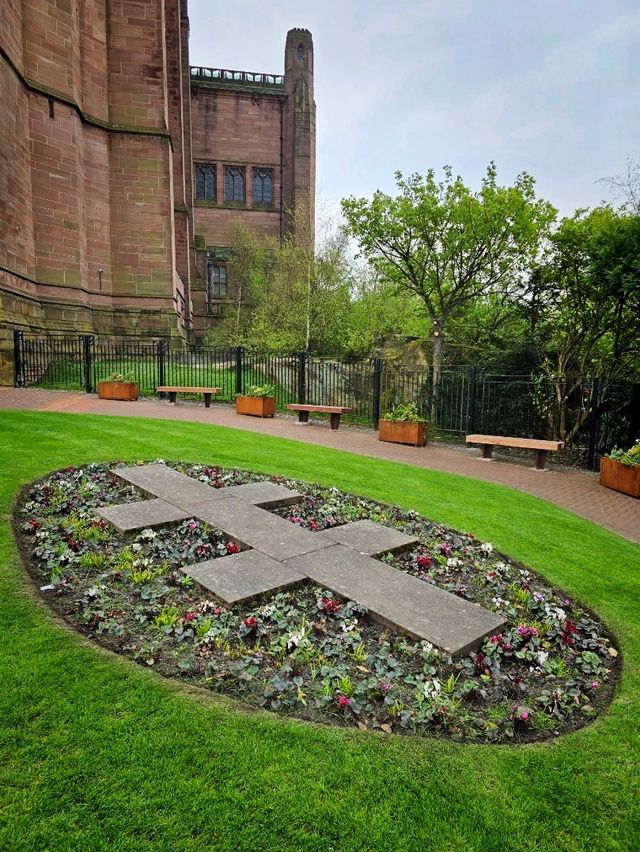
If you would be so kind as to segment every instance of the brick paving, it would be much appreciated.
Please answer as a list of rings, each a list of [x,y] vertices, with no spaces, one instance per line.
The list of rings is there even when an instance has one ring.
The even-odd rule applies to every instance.
[[[331,431],[326,423],[300,429],[293,419],[283,416],[267,419],[238,416],[232,406],[216,403],[209,410],[200,405],[170,406],[157,399],[141,399],[136,402],[101,401],[94,395],[47,390],[0,387],[0,409],[24,409],[40,411],[136,416],[216,424],[343,450],[365,456],[390,460],[506,485],[549,501],[635,542],[640,543],[640,500],[622,494],[600,486],[596,475],[590,472],[566,470],[556,467],[552,458],[545,473],[512,461],[503,461],[498,458],[490,462],[480,460],[477,448],[439,446],[432,444],[419,448],[378,442],[373,432],[350,428],[347,423],[342,424],[339,431]]]

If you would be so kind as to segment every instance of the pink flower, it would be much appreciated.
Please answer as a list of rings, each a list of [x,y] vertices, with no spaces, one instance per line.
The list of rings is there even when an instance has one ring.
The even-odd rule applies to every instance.
[[[590,685],[591,689],[598,689],[600,686],[600,682],[598,681],[592,681]]]
[[[198,527],[198,522],[192,519],[188,522],[188,528],[191,530],[196,530]]]
[[[341,709],[345,709],[350,706],[351,703],[349,698],[343,695],[339,695],[337,698],[337,706]]]
[[[495,645],[501,642],[502,640],[502,636],[501,634],[497,634],[490,637],[490,642]]]
[[[528,719],[529,715],[529,712],[522,710],[519,717],[522,721],[526,721]]]
[[[243,622],[244,626],[249,630],[254,630],[257,626],[257,619],[253,616],[248,616]]]
[[[236,542],[232,541],[228,541],[226,544],[226,549],[228,554],[235,554],[240,552],[240,547]]]
[[[443,555],[447,557],[451,554],[452,550],[452,545],[447,542],[443,542],[440,546],[440,550]]]
[[[186,613],[184,617],[185,621],[190,622],[192,622],[196,617],[196,613],[192,611],[190,611]]]
[[[321,608],[326,614],[331,614],[337,611],[341,607],[335,599],[334,599],[323,596],[321,600]]]
[[[388,683],[384,683],[380,684],[380,690],[383,694],[387,694],[392,688],[392,684],[387,682]]]

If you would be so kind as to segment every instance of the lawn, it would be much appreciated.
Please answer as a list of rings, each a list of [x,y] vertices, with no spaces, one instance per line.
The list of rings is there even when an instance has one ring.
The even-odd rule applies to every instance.
[[[0,411],[0,497],[3,520],[0,536],[0,666],[4,688],[0,692],[0,847],[11,849],[521,849],[634,849],[640,846],[640,780],[638,775],[640,704],[640,548],[542,501],[502,487],[235,430],[199,424]],[[54,469],[95,460],[157,458],[233,465],[316,481],[417,510],[428,517],[473,533],[538,571],[597,611],[619,640],[624,660],[623,682],[610,710],[591,726],[548,744],[517,747],[469,746],[427,738],[405,738],[310,725],[244,709],[238,704],[170,681],[101,650],[64,628],[35,596],[21,569],[10,529],[10,507],[21,485]]]

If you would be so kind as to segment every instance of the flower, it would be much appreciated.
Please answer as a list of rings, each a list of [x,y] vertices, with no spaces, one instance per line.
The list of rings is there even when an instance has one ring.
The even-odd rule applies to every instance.
[[[337,601],[334,599],[323,596],[320,603],[320,609],[326,613],[329,614],[335,613],[340,607]]]
[[[520,636],[525,639],[534,638],[538,637],[538,631],[535,627],[522,624],[518,626],[517,631]]]
[[[193,519],[191,519],[188,523],[188,528],[191,530],[196,530],[198,527],[198,522]]]
[[[481,544],[480,548],[481,552],[482,552],[487,555],[491,554],[493,551],[493,546],[490,542],[486,542]]]
[[[228,541],[226,544],[226,549],[228,554],[235,554],[240,552],[240,546],[236,542],[232,541]]]
[[[338,707],[343,710],[350,706],[351,702],[349,698],[343,695],[338,695],[336,701]]]
[[[257,619],[253,616],[249,616],[243,621],[243,625],[250,631],[256,629],[258,624]]]
[[[427,553],[422,553],[416,558],[417,565],[423,568],[425,567],[429,567],[434,563]]]
[[[184,619],[184,620],[188,622],[192,622],[196,617],[196,613],[194,611],[190,611],[185,614]]]
[[[443,542],[440,546],[440,550],[443,556],[449,557],[452,551],[452,548],[451,544],[447,542]]]

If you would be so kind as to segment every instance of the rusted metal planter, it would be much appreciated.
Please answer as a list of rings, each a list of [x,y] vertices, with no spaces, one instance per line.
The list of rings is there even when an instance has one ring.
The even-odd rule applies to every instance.
[[[246,415],[261,417],[274,417],[275,413],[275,397],[260,397],[240,396],[236,396],[236,413]]]
[[[601,485],[636,498],[640,498],[640,466],[635,466],[625,465],[614,459],[602,457],[600,461],[600,474],[599,481]]]
[[[137,382],[126,382],[100,381],[98,384],[98,397],[102,399],[132,401],[137,400],[139,395],[139,388]]]
[[[379,422],[378,440],[383,441],[418,446],[423,446],[427,443],[428,435],[428,424],[424,421],[393,421],[381,419]]]

